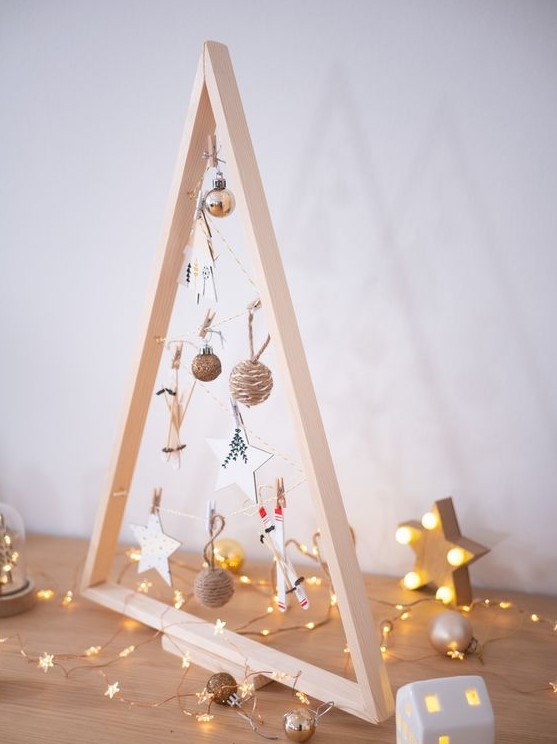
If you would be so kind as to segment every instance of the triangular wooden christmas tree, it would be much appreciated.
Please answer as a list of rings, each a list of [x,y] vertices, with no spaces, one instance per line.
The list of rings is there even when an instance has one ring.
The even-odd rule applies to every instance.
[[[248,660],[251,669],[300,669],[304,691],[324,701],[333,700],[337,707],[369,721],[378,722],[390,716],[393,710],[392,696],[351,535],[311,379],[228,51],[224,45],[208,41],[204,46],[195,81],[170,197],[168,214],[148,305],[144,336],[134,371],[106,494],[100,506],[84,573],[84,596],[160,630],[172,626],[172,640],[188,647],[193,662],[212,670],[240,671]],[[357,681],[351,681],[240,635],[225,631],[234,643],[223,644],[214,634],[214,626],[147,596],[107,581],[109,576],[163,348],[157,340],[166,337],[177,290],[183,254],[194,221],[195,201],[189,197],[204,176],[205,164],[200,155],[217,129],[226,155],[227,169],[234,191],[268,328],[282,375],[306,475]]]

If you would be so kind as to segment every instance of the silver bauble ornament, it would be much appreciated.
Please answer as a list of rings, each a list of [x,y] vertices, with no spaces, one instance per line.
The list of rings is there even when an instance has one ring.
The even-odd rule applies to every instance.
[[[314,713],[307,708],[297,708],[284,714],[283,719],[283,728],[288,739],[297,742],[304,742],[309,740],[315,732],[316,726],[316,717]]]
[[[440,613],[435,617],[431,623],[429,630],[429,638],[431,643],[437,651],[444,655],[451,651],[465,652],[469,647],[473,639],[473,635],[472,626],[469,619],[458,612],[448,610]]]
[[[226,188],[226,181],[221,173],[218,173],[213,182],[213,188],[206,195],[204,199],[204,207],[212,216],[220,218],[227,216],[232,213],[235,207],[235,198],[232,192]]]

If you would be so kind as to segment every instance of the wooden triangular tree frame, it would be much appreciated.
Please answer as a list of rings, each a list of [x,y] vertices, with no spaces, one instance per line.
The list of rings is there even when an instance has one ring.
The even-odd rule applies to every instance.
[[[295,316],[228,50],[224,45],[210,41],[204,45],[194,85],[169,202],[169,209],[148,303],[144,335],[133,375],[106,494],[100,505],[83,576],[83,594],[90,599],[158,629],[172,628],[172,640],[189,649],[192,661],[212,670],[242,671],[247,661],[251,669],[301,670],[303,690],[322,701],[333,700],[337,707],[366,720],[379,723],[393,713],[393,699],[365,590]],[[164,346],[156,340],[166,337],[176,296],[183,254],[194,220],[195,201],[189,196],[200,182],[206,166],[200,155],[217,128],[226,155],[228,171],[234,190],[267,323],[281,372],[335,593],[357,680],[356,683],[243,636],[224,631],[234,643],[225,643],[214,635],[214,626],[156,600],[108,581],[147,415]]]

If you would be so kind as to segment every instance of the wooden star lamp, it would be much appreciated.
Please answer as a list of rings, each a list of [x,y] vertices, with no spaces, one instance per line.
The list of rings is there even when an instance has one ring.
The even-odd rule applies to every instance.
[[[414,569],[406,574],[403,579],[404,588],[414,590],[432,584],[437,588],[436,597],[446,604],[469,605],[472,601],[472,591],[468,569],[469,565],[487,553],[489,549],[463,536],[459,527],[452,499],[449,497],[435,502],[432,511],[424,514],[421,521],[408,521],[400,524],[396,532],[396,540],[401,544],[408,544],[414,550],[416,558]]]

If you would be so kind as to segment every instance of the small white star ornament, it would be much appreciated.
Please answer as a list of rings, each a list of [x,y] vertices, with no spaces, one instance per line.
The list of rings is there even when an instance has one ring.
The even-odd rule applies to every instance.
[[[147,526],[135,525],[130,526],[140,546],[141,556],[138,566],[138,573],[142,573],[150,569],[155,569],[169,586],[172,585],[168,558],[180,548],[181,542],[165,534],[163,530],[158,512],[152,512],[149,516]]]
[[[274,456],[273,454],[262,449],[245,442],[245,447],[235,458],[230,456],[231,443],[234,439],[239,429],[235,429],[228,439],[210,439],[206,440],[219,462],[219,470],[215,490],[220,490],[232,485],[236,485],[249,497],[256,501],[256,471]]]

